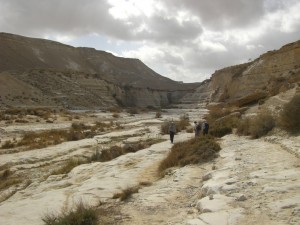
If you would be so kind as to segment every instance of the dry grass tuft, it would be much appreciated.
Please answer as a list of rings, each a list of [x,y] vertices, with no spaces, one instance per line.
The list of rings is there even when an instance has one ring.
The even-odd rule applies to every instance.
[[[240,135],[250,135],[253,139],[259,138],[265,135],[274,128],[276,124],[274,118],[271,113],[267,111],[264,111],[252,118],[247,118],[241,121],[237,128],[237,133]]]
[[[98,151],[94,154],[91,157],[90,161],[97,161],[104,162],[109,161],[120,156],[128,153],[135,152],[139,151],[139,150],[147,148],[154,144],[158,143],[164,140],[157,138],[151,139],[153,138],[148,138],[150,139],[142,140],[140,142],[136,143],[127,144],[122,147],[118,146],[113,146],[108,149],[105,149],[100,152]]]
[[[123,192],[116,193],[113,195],[113,199],[120,199],[122,201],[128,200],[132,195],[132,194],[137,193],[138,193],[138,192],[140,188],[139,186],[132,186],[134,187],[129,187],[123,190],[121,191]]]
[[[280,127],[281,127],[285,130],[292,133],[299,132],[300,130],[300,94],[297,94],[292,98],[290,102],[284,105],[283,110],[280,115],[279,120]]]
[[[206,119],[210,125],[209,134],[216,137],[222,137],[225,135],[232,133],[232,128],[237,127],[238,124],[240,119],[241,113],[236,111],[237,109],[233,107],[215,107],[210,110],[208,115],[206,115]]]
[[[92,126],[88,126],[82,123],[72,123],[70,130],[50,130],[39,132],[31,132],[25,133],[22,139],[18,142],[14,142],[10,140],[6,141],[1,147],[1,148],[5,149],[17,147],[17,146],[21,147],[21,146],[25,147],[25,150],[37,149],[59,144],[63,142],[70,141],[75,141],[87,138],[91,138],[100,133],[109,129],[113,125],[99,122],[96,122],[96,124]]]
[[[7,169],[3,171],[0,177],[0,190],[4,190],[14,185],[17,185],[21,183],[22,181],[22,180],[16,177],[12,177],[12,173],[13,174],[9,169]]]
[[[71,159],[67,161],[66,162],[62,167],[52,172],[51,175],[67,174],[74,168],[82,164],[84,164],[88,162],[87,160],[73,159],[75,158]]]
[[[190,164],[195,164],[205,162],[211,160],[217,156],[217,152],[221,149],[218,143],[214,139],[213,137],[209,136],[200,136],[202,137],[192,139],[187,141],[175,144],[165,159],[161,161],[158,170],[160,174],[170,167],[179,166],[181,167]]]
[[[88,207],[81,202],[76,205],[75,209],[64,212],[63,212],[59,215],[55,215],[54,213],[45,215],[43,216],[42,220],[44,223],[44,225],[97,225],[98,223],[98,216],[96,208]]]

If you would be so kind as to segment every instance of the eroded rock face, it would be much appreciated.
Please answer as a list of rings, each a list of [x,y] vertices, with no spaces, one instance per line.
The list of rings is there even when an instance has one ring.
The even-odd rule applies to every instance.
[[[272,96],[292,88],[300,82],[300,41],[283,46],[280,50],[268,52],[262,55],[257,59],[251,62],[239,65],[229,67],[216,71],[208,81],[205,81],[205,84],[201,84],[201,88],[196,89],[200,103],[206,97],[206,102],[220,102],[231,103],[239,106],[243,106],[257,101],[266,97]]]

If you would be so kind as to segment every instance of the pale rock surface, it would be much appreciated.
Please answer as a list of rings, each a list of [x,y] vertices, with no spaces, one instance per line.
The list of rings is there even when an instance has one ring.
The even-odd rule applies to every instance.
[[[46,162],[53,164],[60,161],[64,161],[73,155],[85,155],[90,154],[97,148],[110,146],[113,140],[122,136],[127,138],[118,143],[131,143],[144,138],[158,136],[161,121],[143,118],[147,124],[132,120],[128,121],[126,129],[103,134],[90,139],[65,143],[43,149],[10,154],[0,155],[0,165],[11,165],[14,170],[22,172],[32,171],[33,182],[28,186],[18,191],[0,204],[0,225],[21,225],[25,224],[42,225],[41,217],[47,213],[59,212],[63,209],[71,209],[75,203],[81,200],[91,205],[97,205],[101,202],[109,202],[114,194],[127,188],[147,181],[150,185],[144,186],[128,201],[120,205],[122,215],[119,216],[118,224],[125,225],[157,224],[180,225],[237,225],[241,224],[250,225],[266,224],[271,225],[298,225],[300,220],[300,162],[296,154],[291,154],[287,149],[298,149],[299,137],[286,137],[281,139],[276,136],[276,142],[272,136],[256,140],[251,140],[246,137],[240,137],[233,135],[228,135],[220,139],[221,148],[220,157],[211,162],[200,165],[191,165],[180,168],[172,168],[164,178],[158,179],[157,174],[157,167],[160,160],[164,158],[172,146],[167,135],[160,136],[164,141],[137,152],[124,155],[108,162],[96,162],[77,166],[69,174],[49,176],[46,180],[41,179],[43,172],[38,172],[38,168]],[[181,133],[175,136],[175,143],[189,139],[193,137],[193,133]],[[150,133],[145,132],[145,127],[149,128]],[[174,114],[165,119],[175,118]]]

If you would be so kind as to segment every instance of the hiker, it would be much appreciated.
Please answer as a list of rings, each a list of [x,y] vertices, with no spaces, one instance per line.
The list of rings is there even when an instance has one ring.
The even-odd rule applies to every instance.
[[[203,126],[203,135],[205,135],[203,136],[208,135],[209,125],[207,121],[204,121]]]
[[[169,130],[170,138],[171,143],[173,144],[174,136],[176,132],[176,126],[174,122],[172,121],[169,126]]]
[[[199,122],[197,123],[195,120],[194,122],[194,127],[195,137],[196,137],[200,136],[201,130],[201,126]]]

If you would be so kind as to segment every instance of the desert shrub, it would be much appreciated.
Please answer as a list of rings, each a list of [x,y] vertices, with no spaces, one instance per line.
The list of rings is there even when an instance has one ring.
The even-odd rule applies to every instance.
[[[113,146],[108,149],[105,149],[101,151],[102,152],[97,151],[91,156],[90,161],[98,161],[102,162],[109,161],[122,155],[125,154],[132,152],[136,152],[142,149],[144,149],[149,147],[152,145],[163,141],[162,139],[158,138],[148,138],[150,139],[143,140],[138,143],[133,143],[124,145],[123,147],[117,146]]]
[[[191,125],[190,127],[187,127],[186,130],[187,133],[194,133],[194,129]]]
[[[119,146],[113,146],[108,149],[106,149],[102,150],[101,155],[101,157],[99,161],[103,162],[112,160],[113,159],[118,157],[123,154],[123,148]]]
[[[282,128],[287,131],[292,132],[296,132],[300,131],[300,94],[298,94],[294,96],[289,103],[285,104],[279,118],[279,123]]]
[[[165,159],[160,162],[159,168],[159,172],[163,172],[168,168],[176,166],[184,166],[190,164],[196,164],[208,161],[216,157],[217,156],[217,152],[221,149],[219,145],[212,136],[202,136],[201,137],[192,139],[184,142],[174,144],[171,150]]]
[[[69,141],[77,141],[85,138],[86,137],[86,133],[82,132],[84,131],[74,129],[70,129],[70,130],[67,135],[66,140]]]
[[[9,169],[6,169],[6,170],[2,172],[2,174],[0,178],[3,180],[7,179],[12,173]]]
[[[70,159],[67,161],[65,163],[62,167],[52,172],[51,175],[67,174],[68,173],[74,168],[82,164],[87,163],[87,161],[78,159],[73,159],[75,158],[71,159]]]
[[[25,146],[29,149],[36,149],[45,147],[51,145],[62,143],[65,139],[67,135],[67,131],[63,130],[49,130],[51,131],[35,132],[29,132],[24,135],[22,139],[18,142],[18,146]]]
[[[161,112],[159,111],[157,111],[155,117],[156,118],[161,118],[162,116]]]
[[[5,141],[3,145],[0,147],[3,149],[7,149],[14,148],[16,144],[17,143],[15,143],[10,140],[6,140],[8,141]]]
[[[83,130],[89,128],[89,126],[87,126],[83,123],[72,123],[71,128],[73,128],[75,130]]]
[[[244,118],[246,119],[242,119],[238,125],[237,128],[237,134],[239,135],[243,135],[247,136],[250,135],[250,126],[251,122],[250,118]]]
[[[125,111],[131,115],[138,114],[139,112],[140,111],[136,108],[130,108]]]
[[[190,126],[189,118],[187,114],[186,114],[182,116],[181,116],[179,121],[176,122],[176,128],[177,132],[179,132],[186,129],[189,125]]]
[[[119,200],[124,201],[128,199],[133,195],[131,194],[137,193],[140,188],[139,186],[132,186],[134,187],[129,187],[123,190],[121,191],[123,192],[116,193],[113,195],[113,199],[121,199]]]
[[[271,113],[267,111],[265,111],[252,118],[245,119],[241,122],[237,128],[237,133],[241,135],[249,135],[253,138],[259,138],[265,135],[275,127],[275,120]]]
[[[23,119],[16,119],[15,122],[18,123],[28,123],[30,121]]]
[[[0,191],[3,190],[4,190],[14,185],[17,185],[21,183],[22,182],[21,179],[20,179],[16,177],[12,177],[13,171],[12,173],[9,169],[5,169],[7,170],[4,170],[0,176]]]
[[[120,117],[119,113],[113,113],[112,116],[114,118],[119,118]]]
[[[220,125],[222,126],[211,126],[213,127],[209,130],[209,134],[215,137],[222,137],[228,134],[232,133],[232,127],[231,127],[224,125]]]
[[[59,215],[51,214],[44,215],[42,219],[45,225],[97,225],[98,223],[98,217],[96,209],[86,206],[81,202],[76,205],[76,206],[74,210],[66,211],[68,212],[63,212]]]
[[[205,116],[205,119],[210,123],[211,123],[218,119],[230,114],[231,112],[231,108],[227,108],[223,107],[219,106],[221,107],[216,107],[209,110],[209,114]]]
[[[239,120],[240,114],[239,112],[235,113],[227,114],[229,109],[226,110],[226,112],[219,114],[217,115],[222,115],[222,117],[218,118],[216,116],[217,114],[212,115],[214,116],[210,115],[208,117],[208,122],[210,125],[209,134],[216,137],[222,137],[225,135],[232,133],[232,128],[234,128],[238,126],[240,119]],[[224,114],[224,113],[225,113],[225,117]]]
[[[161,124],[161,129],[160,127],[161,133],[162,134],[169,134],[169,122],[166,122],[165,120],[165,122]]]
[[[122,111],[122,109],[118,107],[111,107],[107,110],[110,111],[112,113],[121,113]]]

